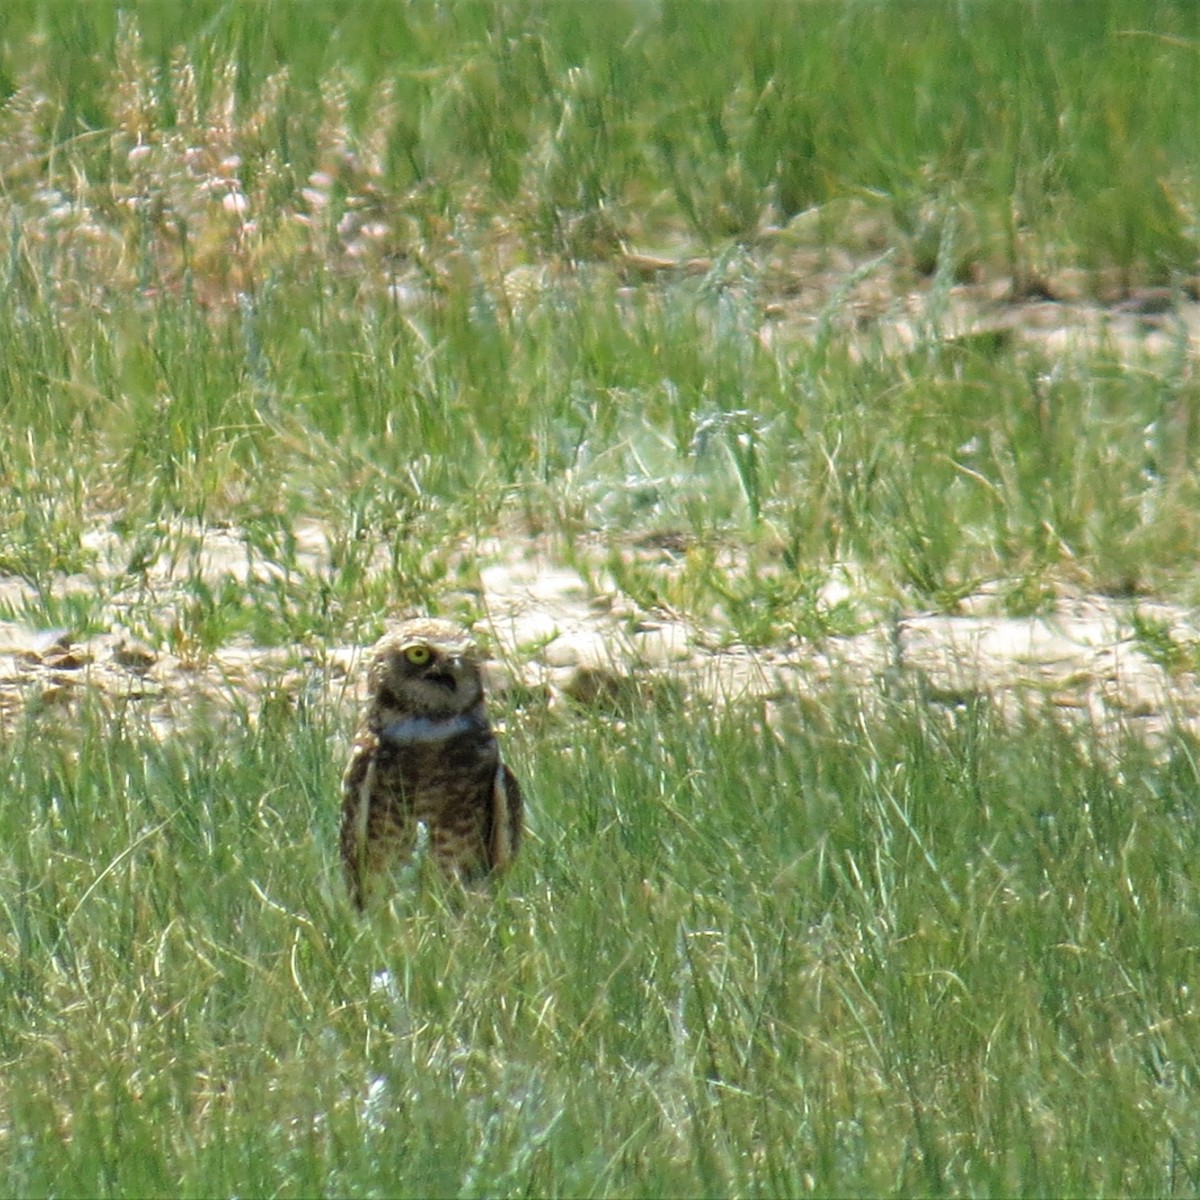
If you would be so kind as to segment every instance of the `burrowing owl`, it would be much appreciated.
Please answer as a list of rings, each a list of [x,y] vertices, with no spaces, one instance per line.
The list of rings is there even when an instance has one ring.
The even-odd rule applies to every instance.
[[[486,714],[481,673],[470,634],[458,625],[440,619],[420,618],[404,622],[375,645],[368,670],[369,701],[343,779],[341,851],[349,889],[355,906],[363,909],[370,881],[389,865],[407,860],[415,845],[418,821],[428,826],[430,851],[446,874],[467,884],[508,867],[518,848],[522,824],[522,794],[513,773],[503,762]]]

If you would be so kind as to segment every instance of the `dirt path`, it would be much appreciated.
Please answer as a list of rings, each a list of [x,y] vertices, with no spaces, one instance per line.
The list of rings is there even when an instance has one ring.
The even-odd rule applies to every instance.
[[[818,644],[796,641],[765,648],[718,645],[710,632],[672,614],[644,611],[618,591],[594,593],[577,573],[535,548],[496,545],[493,559],[481,569],[486,631],[495,654],[494,686],[557,702],[600,703],[668,679],[711,701],[730,703],[751,699],[774,704],[820,696],[838,685],[872,690],[883,680],[915,685],[932,705],[955,705],[986,694],[1012,713],[1047,701],[1063,714],[1102,728],[1132,726],[1152,735],[1180,722],[1200,732],[1200,688],[1194,673],[1169,673],[1134,639],[1134,603],[1100,596],[1063,597],[1052,612],[1024,619],[1002,615],[998,598],[985,592],[966,599],[957,615],[901,612],[850,637],[831,637]],[[137,714],[164,737],[216,707],[253,720],[268,696],[335,704],[358,696],[360,646],[262,648],[238,639],[193,662],[133,640],[119,627],[81,641],[68,629],[36,629],[0,621],[0,718],[7,727],[30,705],[70,713],[90,692]],[[226,532],[217,532],[205,547],[202,570],[209,581],[263,567],[244,561],[245,550]],[[1135,611],[1182,644],[1200,640],[1200,629],[1187,609],[1142,601]]]

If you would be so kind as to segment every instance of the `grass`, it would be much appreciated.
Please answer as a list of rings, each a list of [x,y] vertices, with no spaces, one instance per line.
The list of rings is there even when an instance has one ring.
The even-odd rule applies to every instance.
[[[163,745],[97,706],[67,732],[32,716],[7,745],[5,771],[20,803],[6,806],[4,1014],[6,1177],[17,1194],[280,1192],[495,1194],[797,1193],[1192,1194],[1197,1186],[1194,885],[1196,744],[1179,737],[1157,758],[1134,739],[1115,747],[1077,738],[1039,717],[1009,730],[981,706],[939,715],[900,697],[874,713],[845,696],[765,722],[752,712],[707,711],[669,695],[620,724],[579,713],[511,738],[513,761],[537,789],[531,850],[494,904],[458,905],[431,883],[370,924],[352,919],[331,864],[334,729],[321,705],[299,715],[268,711]],[[647,749],[640,759],[619,752],[630,738]]]
[[[326,521],[340,547],[367,536],[418,548],[490,529],[515,498],[526,521],[565,540],[618,529],[746,548],[748,588],[783,568],[851,560],[868,568],[878,587],[919,603],[949,604],[984,578],[1021,578],[1024,597],[1069,574],[1107,591],[1190,587],[1195,504],[1193,394],[1181,325],[1174,355],[1132,372],[1122,352],[953,343],[952,288],[961,278],[1008,278],[1015,293],[1085,264],[1095,291],[1168,280],[1183,299],[1195,285],[1197,186],[1178,114],[1195,110],[1197,45],[1186,5],[1158,4],[1149,23],[1119,4],[1041,9],[1038,26],[1016,26],[987,3],[946,22],[929,5],[752,6],[745,31],[718,9],[649,21],[634,7],[609,6],[568,30],[552,11],[461,6],[451,18],[412,7],[368,53],[365,9],[330,7],[333,62],[250,5],[196,6],[196,27],[162,26],[153,5],[120,19],[107,6],[13,8],[1,137],[8,149],[3,215],[7,500],[0,511],[0,563],[28,579],[82,567],[79,538],[97,517],[146,542],[168,517],[289,529],[301,515]],[[848,337],[858,286],[899,295],[920,287],[930,298],[906,354],[867,333]],[[707,257],[706,272],[630,288],[625,249],[662,246]],[[833,246],[861,261],[826,302],[801,301],[815,334],[772,315],[812,289],[813,262]],[[735,172],[750,197],[743,222],[699,215],[728,185],[706,175],[684,188],[686,170]],[[1012,179],[989,174],[1007,152],[1046,174],[1014,232]],[[800,141],[814,186],[783,203],[797,129],[833,121],[883,121],[882,128],[834,127]],[[722,607],[701,556],[669,599],[702,612]],[[1112,177],[1139,219],[1110,247]],[[48,54],[20,55],[22,27],[35,48],[59,39],[71,66],[52,75]],[[990,76],[1009,60],[1024,66],[985,88],[954,73],[964,63]],[[1176,204],[1168,235],[1155,214],[1168,197]],[[686,80],[687,128],[671,104]],[[956,64],[934,88],[928,63]]]
[[[466,903],[420,877],[373,921],[352,918],[333,860],[337,786],[349,721],[319,650],[369,638],[386,615],[412,605],[474,614],[483,549],[530,540],[641,602],[687,612],[719,641],[766,645],[845,632],[881,610],[946,609],[993,579],[1011,612],[1039,611],[1064,588],[1195,602],[1198,493],[1195,371],[1182,306],[1197,295],[1200,20],[1192,3],[954,4],[446,6],[289,5],[48,3],[7,5],[0,53],[0,617],[85,635],[121,627],[195,665],[234,640],[310,652],[299,696],[205,698],[165,737],[135,698],[62,704],[50,687],[0,725],[0,1165],[13,1194],[1196,1194],[1200,1189],[1197,1105],[1196,742],[1180,729],[1158,745],[1064,725],[1039,709],[1007,722],[983,700],[944,711],[889,680],[875,692],[711,705],[671,678],[608,710],[498,705],[535,823],[525,855],[492,904]],[[1072,293],[1096,309],[1154,286],[1172,300],[1153,335],[1106,333],[1061,345],[992,329],[963,337],[956,305]],[[1175,672],[1194,671],[1194,647],[1149,615],[1135,622],[1137,643]],[[253,570],[212,577],[200,545],[215,530],[240,547]],[[318,529],[328,553],[307,555],[300,530]],[[857,594],[834,602],[824,586],[848,577]]]

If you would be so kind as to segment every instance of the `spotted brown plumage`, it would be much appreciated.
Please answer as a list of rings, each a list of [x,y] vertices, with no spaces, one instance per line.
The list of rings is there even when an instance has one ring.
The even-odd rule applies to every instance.
[[[486,713],[481,672],[471,636],[455,623],[431,618],[408,620],[380,639],[372,651],[368,676],[368,702],[343,779],[341,854],[352,901],[360,910],[365,906],[372,881],[413,853],[419,822],[428,826],[430,854],[447,875],[469,885],[508,868],[519,847],[522,824],[522,793],[516,778],[503,762]]]

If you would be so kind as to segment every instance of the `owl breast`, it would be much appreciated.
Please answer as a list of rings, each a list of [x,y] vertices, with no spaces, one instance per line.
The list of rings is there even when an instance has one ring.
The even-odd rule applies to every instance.
[[[481,798],[491,787],[499,762],[499,747],[485,719],[470,713],[448,718],[409,716],[383,726],[379,732],[379,747],[376,768],[383,786],[402,795],[418,820],[427,822],[456,823],[456,816],[465,824],[476,825]]]

